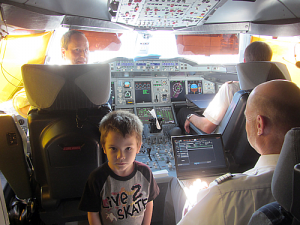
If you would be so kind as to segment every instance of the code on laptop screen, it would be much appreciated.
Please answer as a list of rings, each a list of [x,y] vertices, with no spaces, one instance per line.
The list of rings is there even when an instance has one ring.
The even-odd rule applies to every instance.
[[[177,172],[177,176],[185,175],[186,176],[193,176],[193,177],[197,175],[208,176],[215,174],[223,173],[228,171],[223,145],[222,138],[220,134],[212,134],[208,135],[195,135],[189,136],[173,137],[172,140],[173,149],[175,157],[176,168]]]

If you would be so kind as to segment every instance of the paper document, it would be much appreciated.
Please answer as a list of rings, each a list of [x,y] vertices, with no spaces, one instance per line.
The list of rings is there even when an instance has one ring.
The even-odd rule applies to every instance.
[[[154,117],[156,120],[156,126],[159,131],[161,128],[158,121],[156,114],[155,109],[153,109],[149,111],[153,118]]]

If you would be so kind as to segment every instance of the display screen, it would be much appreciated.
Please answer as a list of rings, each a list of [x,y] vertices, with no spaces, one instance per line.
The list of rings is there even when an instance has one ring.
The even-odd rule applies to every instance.
[[[186,97],[185,99],[186,92],[185,87],[185,81],[170,81],[170,92],[171,102],[181,101],[185,101]]]
[[[201,94],[203,93],[202,86],[202,80],[192,80],[194,81],[188,80],[188,94]]]
[[[153,63],[154,62],[150,63],[150,66],[160,66],[160,63],[159,62]]]
[[[119,65],[124,66],[134,66],[134,63],[132,62],[125,62],[123,63],[124,62],[116,64],[119,66]]]
[[[114,105],[115,103],[115,93],[114,86],[114,82],[111,82],[111,89],[110,98],[108,102],[111,104],[109,105]]]
[[[126,88],[130,88],[131,87],[130,82],[131,81],[125,81],[124,84],[125,89]]]
[[[135,102],[138,103],[143,103],[152,102],[151,91],[151,82],[149,81],[138,81],[136,82],[135,83]]]
[[[171,106],[167,106],[163,107],[156,107],[156,113],[157,117],[161,117],[163,118],[162,123],[165,124],[175,124],[174,116],[172,110]]]
[[[136,66],[146,66],[146,63],[136,63]]]
[[[140,108],[136,108],[137,115],[143,123],[144,124],[150,124],[150,123],[149,119],[152,118],[152,117],[149,111],[150,111],[154,108],[152,107],[138,107]]]
[[[175,156],[176,167],[177,171],[177,175],[183,174],[209,176],[213,174],[226,172],[228,169],[224,153],[224,149],[222,139],[220,134],[210,134],[208,135],[199,135],[189,136],[173,137],[172,140],[173,149]]]

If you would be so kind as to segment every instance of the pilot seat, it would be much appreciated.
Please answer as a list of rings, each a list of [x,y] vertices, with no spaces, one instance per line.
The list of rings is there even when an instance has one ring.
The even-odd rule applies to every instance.
[[[104,162],[105,158],[101,150],[99,129],[98,125],[104,115],[111,111],[108,101],[110,94],[110,64],[105,64],[56,66],[52,65],[33,65],[27,64],[22,67],[22,74],[27,97],[32,107],[28,114],[28,126],[30,137],[31,152],[34,171],[34,178],[36,185],[33,191],[33,195],[37,200],[41,220],[46,224],[64,224],[65,222],[87,220],[86,213],[78,210],[78,206],[87,178],[92,171]]]
[[[255,164],[259,156],[257,152],[251,147],[248,141],[245,126],[246,120],[244,114],[248,97],[252,90],[258,85],[264,82],[276,79],[282,79],[291,80],[288,70],[284,64],[277,62],[262,61],[260,62],[253,62],[241,63],[237,65],[237,74],[241,90],[236,92],[230,105],[223,119],[214,132],[222,134],[224,146],[230,165],[230,172],[243,172],[253,167]],[[198,134],[205,134],[205,133],[190,123],[190,127]]]
[[[284,141],[278,161],[274,172],[272,180],[271,189],[273,195],[276,201],[268,204],[262,207],[255,212],[253,214],[248,224],[249,225],[260,224],[289,225],[300,225],[300,206],[299,202],[300,198],[299,190],[300,184],[300,128],[296,127],[287,132]]]

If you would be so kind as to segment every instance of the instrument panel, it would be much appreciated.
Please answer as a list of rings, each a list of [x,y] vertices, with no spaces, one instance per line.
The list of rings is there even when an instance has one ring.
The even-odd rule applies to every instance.
[[[143,144],[140,152],[135,159],[148,165],[153,172],[164,170],[171,176],[176,176],[176,171],[175,167],[174,154],[172,149],[171,138],[169,133],[173,128],[177,126],[176,114],[174,108],[174,104],[186,105],[186,94],[202,95],[215,93],[216,85],[212,82],[200,77],[194,77],[190,78],[185,76],[172,77],[163,75],[162,76],[156,75],[149,77],[121,77],[123,78],[115,77],[112,73],[111,98],[112,107],[116,110],[125,110],[136,114],[144,124],[143,139]],[[155,123],[150,121],[154,118],[149,112],[154,109],[159,120],[161,121],[161,130],[157,129]]]
[[[112,62],[110,62],[111,72],[193,72],[197,71],[204,72],[227,72],[227,66],[209,65],[199,65],[194,62],[187,60],[183,58],[168,59],[164,60],[160,59],[150,60],[144,60],[136,59],[138,60],[133,60],[126,58],[120,58],[120,60],[115,60]]]
[[[135,159],[142,162],[150,167],[153,172],[164,170],[171,176],[176,176],[175,161],[171,141],[170,131],[177,126],[176,111],[178,108],[187,104],[186,95],[199,95],[200,98],[207,94],[211,95],[216,93],[221,84],[220,82],[216,82],[206,79],[207,75],[211,75],[214,72],[222,74],[226,74],[226,67],[210,66],[200,66],[192,62],[177,59],[165,60],[154,60],[136,61],[122,58],[122,59],[110,62],[111,72],[111,97],[110,102],[114,110],[125,110],[133,113],[137,115],[143,123],[144,127],[142,145],[140,152]],[[160,130],[156,125],[156,120],[150,113],[151,109],[155,111],[159,123],[161,127]]]
[[[182,102],[182,103],[186,101],[186,94],[214,94],[216,91],[216,85],[212,82],[200,77],[189,78],[182,76],[174,78],[170,77],[155,77],[147,78],[143,77],[137,78],[112,78],[112,86],[111,101],[114,106],[119,107],[128,106],[132,105],[133,106],[141,104],[169,104],[178,102]]]

